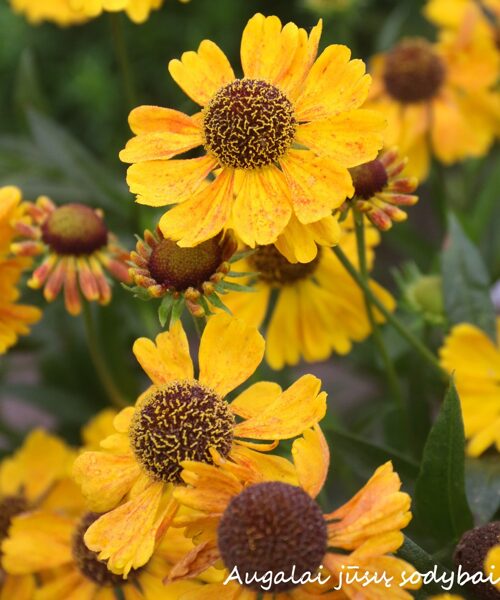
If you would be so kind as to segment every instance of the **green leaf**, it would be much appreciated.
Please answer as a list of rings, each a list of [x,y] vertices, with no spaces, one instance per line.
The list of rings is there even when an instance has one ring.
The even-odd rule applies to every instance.
[[[459,398],[453,381],[450,382],[441,410],[430,432],[425,445],[419,474],[416,484],[414,499],[416,522],[422,531],[429,533],[437,544],[443,545],[459,539],[462,533],[474,525],[465,490],[465,438]]]
[[[486,456],[479,459],[468,458],[465,465],[466,471],[466,487],[468,499],[473,513],[476,518],[476,523],[483,524],[490,522],[500,507],[500,462],[496,456]]]
[[[215,292],[205,297],[213,306],[214,306],[222,310],[223,310],[230,315],[232,315],[232,313],[230,309],[225,305],[218,295]]]
[[[184,309],[185,305],[184,297],[180,295],[180,297],[174,300],[172,307],[171,315],[170,319],[169,328],[173,326],[180,318]]]
[[[451,213],[449,221],[448,241],[442,253],[443,290],[445,307],[448,318],[452,324],[464,322],[472,323],[480,328],[490,336],[492,340],[496,341],[496,333],[495,312],[490,296],[490,278],[481,256],[478,250],[465,234],[457,218]]]
[[[163,328],[169,320],[174,302],[174,298],[171,294],[167,294],[162,300],[158,310],[158,317],[161,325]]]
[[[215,287],[228,291],[251,292],[256,292],[255,287],[251,286],[242,285],[227,281],[228,280],[223,280]]]

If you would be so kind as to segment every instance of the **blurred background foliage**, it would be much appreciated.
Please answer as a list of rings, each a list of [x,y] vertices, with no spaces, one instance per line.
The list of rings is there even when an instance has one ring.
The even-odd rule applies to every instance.
[[[415,0],[309,0],[319,11],[310,10],[305,0],[192,0],[188,5],[169,0],[140,27],[121,15],[105,15],[84,25],[64,29],[48,24],[32,27],[3,0],[0,4],[0,81],[0,185],[17,184],[29,200],[46,193],[57,202],[77,201],[104,208],[109,226],[131,250],[137,213],[125,183],[126,166],[118,161],[118,152],[130,136],[126,118],[132,104],[152,103],[189,112],[194,107],[171,79],[166,68],[169,60],[197,46],[204,37],[216,41],[237,66],[241,32],[248,18],[259,10],[310,28],[321,14],[324,19],[323,47],[330,43],[347,43],[354,56],[368,60],[375,53],[388,48],[403,35],[422,35],[434,40],[436,31],[421,16],[423,2]],[[448,325],[443,319],[428,320],[421,304],[441,302],[441,255],[450,210],[457,215],[456,227],[462,237],[447,260],[463,271],[465,282],[452,289],[459,304],[470,290],[466,280],[480,263],[485,275],[478,292],[487,312],[493,311],[488,299],[490,285],[500,277],[500,219],[498,153],[497,148],[487,157],[450,168],[435,165],[428,181],[420,189],[421,202],[409,211],[409,220],[385,234],[377,255],[375,277],[398,296],[400,317],[436,350]],[[287,384],[300,373],[313,372],[322,378],[330,399],[330,411],[324,426],[331,440],[333,469],[325,503],[350,496],[382,461],[392,458],[411,492],[426,438],[443,397],[443,384],[395,332],[386,327],[383,332],[409,399],[407,409],[412,425],[410,437],[397,426],[382,369],[371,340],[358,344],[348,356],[274,373],[264,364],[257,375]],[[5,357],[0,358],[0,390],[3,450],[13,448],[28,429],[43,422],[74,443],[78,443],[81,424],[107,403],[106,395],[97,378],[87,350],[82,322],[66,314],[61,300],[44,307],[44,320]],[[132,342],[141,335],[154,336],[159,330],[154,305],[135,300],[116,284],[111,306],[94,308],[101,343],[120,390],[132,402],[147,383],[131,352]],[[492,516],[498,503],[498,463],[487,459],[468,463],[469,501],[483,522]],[[435,275],[432,292],[408,296],[408,277],[419,273]],[[119,60],[125,44],[129,55],[135,98],[123,83]],[[474,265],[461,266],[465,235],[479,248]],[[152,209],[138,209],[142,228],[154,226],[155,213]],[[31,303],[43,305],[41,294],[27,291],[24,298]],[[336,4],[329,12],[323,8],[328,4]]]

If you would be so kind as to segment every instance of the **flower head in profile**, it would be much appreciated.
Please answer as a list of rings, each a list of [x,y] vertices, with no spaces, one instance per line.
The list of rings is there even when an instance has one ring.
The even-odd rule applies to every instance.
[[[24,15],[31,24],[37,25],[43,22],[51,22],[63,27],[82,24],[88,20],[87,14],[81,10],[75,8],[72,4],[72,0],[10,0],[11,7],[17,13]]]
[[[49,302],[53,302],[63,288],[66,308],[71,315],[78,315],[81,311],[81,301],[80,292],[86,300],[107,304],[111,299],[111,288],[105,274],[105,270],[122,282],[129,282],[128,270],[125,261],[129,255],[119,247],[113,235],[109,233],[100,211],[81,204],[67,204],[57,207],[46,197],[42,196],[34,203],[28,203],[25,210],[32,220],[28,223],[21,219],[14,225],[21,239],[11,245],[12,252],[20,256],[42,256],[42,262],[34,271],[27,285],[35,289],[44,288],[44,297]]]
[[[313,375],[304,375],[284,391],[276,383],[256,382],[230,402],[225,397],[249,377],[261,362],[264,351],[264,341],[257,330],[223,312],[210,318],[201,338],[199,353],[199,376],[195,377],[186,336],[179,321],[168,331],[157,336],[156,343],[143,337],[134,343],[134,354],[152,382],[152,386],[141,396],[135,405],[120,412],[114,422],[116,432],[101,442],[102,451],[82,453],[75,462],[74,473],[93,511],[106,512],[86,531],[85,542],[116,573],[126,573],[145,564],[177,511],[178,505],[172,494],[181,483],[182,460],[196,460],[209,465],[220,457],[232,457],[236,460],[260,462],[270,460],[263,452],[272,450],[280,440],[294,438],[321,420],[326,411],[326,393],[320,392],[321,382]]]
[[[87,18],[97,17],[104,12],[119,12],[124,11],[132,21],[139,24],[145,22],[149,17],[152,10],[158,9],[163,5],[163,0],[65,0],[70,4],[73,9],[87,16]]]
[[[42,314],[37,307],[19,304],[20,290],[20,281],[24,270],[30,266],[32,261],[29,257],[9,257],[10,245],[16,233],[14,226],[15,222],[26,220],[24,216],[24,205],[20,190],[13,186],[0,187],[0,354],[4,353],[17,342],[19,336],[29,334],[31,325],[35,323],[41,318]]]
[[[374,600],[382,597],[408,599],[412,596],[399,586],[401,571],[411,575],[414,571],[413,566],[391,555],[404,543],[401,531],[411,521],[410,496],[400,491],[401,483],[390,462],[381,466],[362,489],[347,503],[331,513],[324,514],[315,499],[323,487],[328,470],[329,453],[328,446],[318,427],[306,431],[293,445],[294,466],[283,459],[279,468],[261,470],[255,465],[236,465],[227,459],[219,468],[190,461],[183,462],[183,477],[188,486],[176,490],[175,495],[182,506],[194,512],[180,515],[175,521],[199,540],[198,546],[171,570],[168,580],[174,581],[193,576],[208,566],[222,563],[228,574],[233,572],[233,579],[226,587],[229,592],[224,592],[223,584],[212,584],[194,592],[189,598],[195,600],[232,592],[233,597],[257,598],[263,588],[258,580],[271,571],[277,578],[264,590],[282,600],[310,598],[326,594],[338,585],[341,572],[350,565],[359,567],[362,572],[385,572],[397,582],[390,590],[381,583],[363,587],[361,583],[345,583],[337,597]],[[325,584],[309,583],[298,585],[290,581],[293,572],[295,582],[308,573],[314,576],[319,572]],[[234,580],[235,566],[243,584]],[[279,582],[278,572],[284,575]]]
[[[235,264],[236,271],[257,273],[248,278],[248,283],[256,290],[251,294],[229,293],[223,300],[235,315],[258,327],[266,322],[266,359],[272,368],[279,369],[287,364],[296,365],[302,356],[308,362],[328,359],[332,352],[345,355],[351,350],[353,341],[361,341],[370,335],[371,329],[362,292],[330,248],[315,246],[316,256],[310,263],[289,262],[295,258],[288,245],[278,245],[280,252],[273,245],[258,246],[253,253]],[[357,253],[352,221],[349,216],[342,224],[342,233],[339,245],[352,262],[357,266]],[[389,292],[372,280],[369,286],[388,310],[394,310],[395,302]],[[368,261],[370,268],[374,257],[373,247],[379,242],[380,234],[373,228],[368,228],[366,238]],[[377,320],[383,320],[382,314],[376,313]],[[276,303],[271,302],[276,295]]]
[[[241,47],[243,78],[237,78],[223,52],[212,41],[204,40],[196,52],[187,52],[169,64],[170,74],[189,97],[203,109],[192,117],[171,109],[143,105],[131,112],[129,122],[134,135],[120,155],[122,160],[133,165],[128,169],[128,183],[138,202],[152,206],[176,205],[161,218],[160,227],[166,236],[177,240],[180,246],[194,246],[214,236],[230,223],[239,238],[250,247],[274,243],[293,217],[306,226],[331,215],[354,191],[348,169],[375,158],[382,141],[383,118],[376,112],[360,109],[368,93],[370,81],[362,61],[350,59],[350,49],[339,45],[328,46],[316,60],[321,27],[320,23],[308,34],[290,22],[283,27],[279,19],[256,14],[248,23],[243,33]],[[175,158],[202,145],[204,154],[197,158]],[[214,179],[206,186],[206,178],[211,175]]]
[[[135,251],[130,256],[132,266],[129,272],[135,287],[128,288],[137,296],[144,299],[163,298],[159,310],[159,316],[162,327],[167,322],[171,324],[180,317],[185,307],[196,317],[202,317],[211,314],[210,307],[225,308],[219,294],[226,294],[229,289],[244,289],[236,283],[226,280],[236,275],[231,272],[231,263],[238,259],[236,252],[238,245],[233,233],[229,230],[201,243],[194,247],[182,247],[172,240],[164,237],[161,231],[158,227],[155,233],[145,230],[144,239],[138,239]]]
[[[479,328],[467,323],[454,326],[440,350],[440,362],[444,369],[454,374],[461,403],[466,438],[468,439],[467,452],[469,456],[479,456],[493,445],[500,451],[500,348]],[[500,333],[500,318],[497,322],[497,328]]]
[[[403,208],[417,204],[418,196],[412,194],[417,186],[417,179],[403,174],[407,161],[399,156],[397,149],[393,149],[381,153],[376,159],[352,169],[351,174],[355,191],[352,203],[359,211],[363,212],[374,226],[383,231],[390,229],[393,222],[400,222],[407,219],[407,215]]]
[[[448,165],[466,158],[485,155],[497,134],[500,114],[498,93],[493,88],[497,80],[500,54],[492,45],[464,32],[459,34],[443,32],[438,43],[431,43],[422,38],[403,39],[392,50],[375,58],[372,63],[372,72],[374,79],[368,106],[379,110],[387,117],[388,125],[385,134],[385,142],[388,147],[397,146],[403,155],[408,157],[407,171],[422,181],[427,175],[431,156]]]

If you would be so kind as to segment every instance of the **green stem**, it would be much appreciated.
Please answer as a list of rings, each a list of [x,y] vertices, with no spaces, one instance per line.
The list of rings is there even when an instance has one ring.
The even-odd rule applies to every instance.
[[[412,347],[444,378],[448,379],[448,373],[442,369],[436,356],[410,331],[406,327],[396,316],[391,313],[377,297],[363,279],[359,273],[339,246],[335,246],[333,250],[339,260],[344,267],[369,299],[373,306],[384,315],[385,318]]]
[[[121,74],[125,93],[129,110],[137,106],[137,95],[135,89],[135,82],[127,47],[123,27],[123,22],[119,13],[113,12],[109,14],[111,29],[111,36],[115,55]]]
[[[109,370],[100,346],[92,310],[88,303],[84,303],[83,314],[87,343],[92,362],[97,373],[100,381],[108,396],[111,402],[115,407],[120,409],[128,406],[120,391],[116,385],[114,379]]]
[[[384,364],[387,380],[397,409],[402,415],[406,414],[405,404],[399,380],[392,361],[386,347],[379,327],[374,314],[370,296],[363,289],[366,309],[373,334],[373,338]],[[361,276],[367,289],[369,289],[369,280],[366,259],[366,253],[365,232],[363,219],[363,215],[355,211],[354,216],[356,240],[360,271]],[[409,423],[405,422],[405,429]]]

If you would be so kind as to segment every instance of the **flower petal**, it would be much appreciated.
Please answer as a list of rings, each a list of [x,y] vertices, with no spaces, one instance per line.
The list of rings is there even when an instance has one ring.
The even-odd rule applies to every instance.
[[[297,477],[297,473],[292,463],[283,457],[270,454],[264,454],[236,443],[231,451],[231,457],[236,463],[245,467],[256,473],[258,473],[261,481],[279,481],[293,485],[298,485],[299,481]]]
[[[307,429],[313,426],[324,417],[326,410],[326,392],[319,393],[322,381],[312,375],[304,375],[280,395],[277,399],[258,415],[235,426],[234,431],[235,437],[258,439],[288,439],[300,435]]]
[[[297,130],[296,141],[312,150],[320,156],[327,156],[336,161],[342,166],[350,168],[374,159],[382,146],[383,141],[381,133],[385,125],[385,121],[382,115],[374,111],[360,109],[340,114],[325,120],[317,121],[299,126]]]
[[[279,161],[291,191],[291,200],[294,212],[298,220],[304,225],[331,216],[332,211],[344,203],[347,197],[351,197],[354,193],[351,175],[347,169],[328,157],[318,157],[312,152],[300,150],[291,150]]]
[[[199,158],[162,161],[147,161],[132,165],[127,172],[127,180],[131,193],[137,194],[137,203],[153,206],[163,206],[179,202],[196,192],[202,183],[218,162],[213,157],[207,155]]]
[[[283,175],[275,166],[244,171],[242,175],[241,187],[238,191],[232,212],[233,224],[235,230],[244,243],[253,248],[257,244],[264,245],[273,243],[286,226],[291,216],[292,212],[290,201],[290,191]]]
[[[319,425],[315,425],[314,428],[305,431],[302,437],[295,440],[292,446],[292,454],[300,485],[311,497],[315,498],[321,490],[327,478],[330,459],[330,454],[328,445]]]
[[[220,559],[220,554],[215,540],[207,540],[198,545],[189,552],[178,562],[174,565],[163,583],[169,583],[181,579],[193,578],[198,576],[210,567],[213,566],[216,561]]]
[[[220,48],[214,43],[208,40],[203,40],[200,45],[197,52],[191,51],[182,54],[181,60],[175,59],[170,61],[168,68],[172,77],[189,97],[201,106],[205,106],[212,98],[219,89],[235,79],[235,75],[227,58]]]
[[[299,121],[311,121],[328,118],[334,115],[360,107],[366,99],[371,82],[371,77],[365,74],[365,64],[360,60],[350,60],[351,52],[345,45],[330,45],[320,55],[310,70],[295,105],[296,117]]]
[[[233,169],[224,169],[214,181],[195,195],[167,212],[160,220],[160,227],[165,237],[178,241],[178,245],[184,247],[192,247],[218,234],[226,224],[229,219],[233,202]]]
[[[156,385],[164,384],[177,379],[193,379],[193,365],[190,357],[188,339],[179,320],[169,330],[158,335],[154,342],[146,338],[140,338],[133,344],[133,353],[145,372]]]
[[[241,417],[246,419],[259,415],[271,403],[278,398],[282,391],[281,387],[276,383],[272,382],[262,381],[254,384],[237,396],[230,405],[232,412]]]
[[[83,495],[87,498],[90,508],[97,512],[104,512],[115,507],[129,491],[140,474],[140,467],[132,454],[122,455],[117,455],[109,453],[89,451],[82,454],[75,460],[73,471],[75,479],[81,487]]]
[[[199,353],[200,374],[199,378],[200,382],[210,387],[223,397],[251,376],[262,360],[264,353],[265,342],[257,329],[248,325],[241,320],[223,313],[209,318],[201,339]]]

